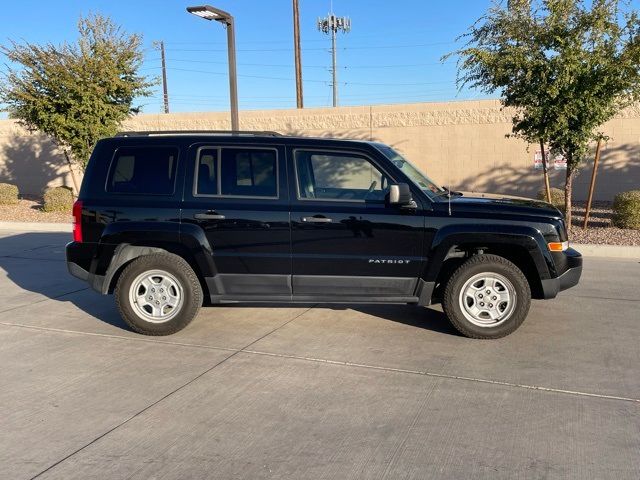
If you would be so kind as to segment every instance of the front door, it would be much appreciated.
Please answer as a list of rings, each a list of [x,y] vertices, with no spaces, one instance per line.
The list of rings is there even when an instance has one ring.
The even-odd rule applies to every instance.
[[[294,297],[325,297],[329,300],[400,301],[412,301],[423,260],[421,256],[424,231],[424,218],[419,204],[417,210],[388,205],[386,198],[390,185],[396,182],[392,175],[385,171],[372,155],[353,150],[335,150],[292,147],[288,154],[290,178],[293,291]]]
[[[277,300],[289,300],[291,295],[291,269],[288,189],[283,146],[248,144],[244,146],[211,143],[192,146],[188,163],[187,178],[193,184],[186,184],[181,222],[199,226],[205,234],[211,249],[214,270],[206,280],[213,301],[229,299],[238,300],[263,299],[267,297]]]

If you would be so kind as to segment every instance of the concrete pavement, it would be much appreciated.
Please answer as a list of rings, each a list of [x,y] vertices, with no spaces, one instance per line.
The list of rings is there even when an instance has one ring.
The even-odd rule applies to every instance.
[[[357,478],[640,478],[640,265],[639,261],[587,258],[582,284],[551,301],[534,301],[529,318],[515,334],[497,341],[468,340],[455,334],[438,307],[347,305],[325,306],[301,305],[208,307],[186,330],[170,337],[148,338],[125,330],[111,297],[102,297],[68,275],[62,257],[69,233],[4,231],[0,231],[0,478],[161,478]]]

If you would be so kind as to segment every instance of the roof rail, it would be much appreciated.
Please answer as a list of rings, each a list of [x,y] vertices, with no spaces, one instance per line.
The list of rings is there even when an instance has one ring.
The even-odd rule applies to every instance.
[[[282,136],[281,134],[273,131],[242,131],[220,130],[166,130],[164,131],[128,131],[118,132],[115,137],[153,136],[182,135],[220,135],[243,136],[268,136],[277,137]]]

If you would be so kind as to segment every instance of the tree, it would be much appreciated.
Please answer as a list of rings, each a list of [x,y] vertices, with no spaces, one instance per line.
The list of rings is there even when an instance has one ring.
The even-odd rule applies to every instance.
[[[135,34],[131,35],[124,32],[108,18],[98,15],[80,18],[78,24],[79,38],[75,44],[63,44],[58,46],[47,44],[42,46],[26,42],[22,44],[11,41],[9,47],[0,47],[0,51],[18,67],[8,69],[5,85],[0,86],[0,101],[4,102],[11,118],[18,119],[21,124],[31,131],[40,131],[49,136],[63,151],[70,166],[73,162],[84,169],[96,141],[101,138],[114,135],[122,121],[132,114],[138,113],[139,108],[131,105],[135,98],[150,95],[149,89],[154,83],[137,73],[142,62],[141,37]]]
[[[459,84],[478,88],[488,93],[500,92],[503,105],[514,109],[513,134],[531,142],[542,140],[548,142],[554,154],[563,154],[567,160],[565,184],[565,208],[567,223],[571,229],[571,206],[573,180],[581,162],[589,153],[591,144],[599,135],[598,128],[622,109],[637,101],[640,93],[640,22],[635,11],[625,8],[626,2],[615,0],[509,0],[506,5],[496,2],[486,14],[473,25],[465,36],[470,41],[454,55],[459,55]]]

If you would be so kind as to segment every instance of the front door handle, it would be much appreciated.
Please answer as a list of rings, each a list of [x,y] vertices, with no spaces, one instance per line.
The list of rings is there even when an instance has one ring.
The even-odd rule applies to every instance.
[[[302,216],[301,221],[305,223],[331,223],[332,219],[330,218],[318,216],[313,216],[311,217],[303,217]]]
[[[212,211],[208,211],[210,212],[202,213],[198,213],[194,215],[194,218],[200,220],[224,220],[226,216],[216,213],[218,212]]]

